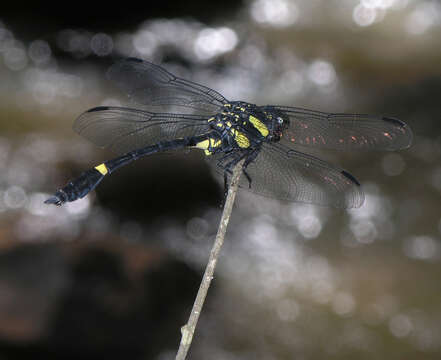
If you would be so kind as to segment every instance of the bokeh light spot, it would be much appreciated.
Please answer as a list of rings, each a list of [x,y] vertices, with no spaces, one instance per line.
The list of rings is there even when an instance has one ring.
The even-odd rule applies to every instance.
[[[36,40],[31,43],[29,47],[28,54],[31,60],[37,65],[43,65],[48,64],[51,58],[51,49],[49,45],[46,41],[42,40]]]
[[[70,202],[65,204],[66,210],[68,213],[82,217],[87,216],[90,210],[90,198],[91,197],[87,196],[83,198],[72,202]]]
[[[429,236],[421,235],[423,236],[415,236],[405,240],[403,249],[406,255],[411,258],[422,260],[426,260],[434,258],[439,257],[441,248],[440,242]]]
[[[10,48],[5,51],[3,56],[5,65],[11,70],[16,71],[22,70],[26,67],[28,63],[28,59],[25,50],[21,48],[17,47],[14,47]]]
[[[370,7],[366,7],[362,4],[359,4],[354,8],[352,17],[353,17],[354,22],[358,25],[362,27],[364,27],[372,25],[375,21],[377,17],[377,12],[375,8]]]
[[[204,238],[207,235],[209,226],[207,221],[205,219],[197,217],[194,217],[187,222],[187,235],[191,238],[195,240],[199,240]]]
[[[413,328],[412,322],[408,316],[401,314],[399,314],[395,316],[389,321],[389,328],[392,334],[397,337],[400,338],[404,337],[408,335],[409,335]]]
[[[415,9],[409,14],[406,20],[404,25],[407,32],[413,35],[419,35],[425,33],[430,28],[436,25],[441,23],[441,5],[439,2],[431,1],[425,1],[416,5]]]
[[[231,29],[226,27],[220,28],[206,28],[200,31],[198,35],[194,44],[194,50],[197,57],[202,60],[208,60],[214,57],[224,53],[230,51],[235,48],[238,42],[238,38],[235,32]]]
[[[113,43],[113,38],[108,35],[104,33],[97,33],[91,38],[91,42],[90,45],[92,50],[96,55],[101,56],[106,56],[112,53],[114,44]]]
[[[23,188],[14,185],[10,187],[4,192],[4,202],[6,206],[12,209],[17,209],[22,207],[26,205],[27,200],[27,196]]]
[[[351,315],[355,308],[355,301],[353,297],[350,293],[344,292],[338,292],[334,297],[332,301],[332,305],[333,311],[337,314],[341,316],[347,316]]]
[[[284,0],[256,0],[251,6],[250,10],[252,18],[257,22],[263,24],[270,25],[276,27],[285,27],[293,25],[297,20],[299,16],[299,11],[297,6],[294,1]]]
[[[336,73],[334,67],[330,62],[323,60],[318,59],[312,62],[308,69],[308,75],[311,81],[317,85],[326,86],[330,85],[336,81]]]
[[[155,34],[147,30],[142,30],[135,34],[132,41],[135,48],[140,54],[147,56],[151,56],[155,51],[158,44],[158,40]]]

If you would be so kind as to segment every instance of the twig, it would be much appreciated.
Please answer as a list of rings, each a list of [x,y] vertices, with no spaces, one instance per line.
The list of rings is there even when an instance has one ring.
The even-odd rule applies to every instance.
[[[232,210],[244,161],[242,160],[235,166],[229,187],[228,192],[218,230],[202,280],[187,324],[182,327],[181,330],[182,335],[180,345],[176,356],[176,360],[185,360],[187,354],[192,342],[193,336],[209,287],[211,283],[220,251],[222,246]]]

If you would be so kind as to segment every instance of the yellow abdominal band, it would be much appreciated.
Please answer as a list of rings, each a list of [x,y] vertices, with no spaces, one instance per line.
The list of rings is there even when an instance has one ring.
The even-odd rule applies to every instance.
[[[204,140],[196,144],[195,147],[200,149],[204,150],[206,155],[211,155],[212,153],[213,152],[209,150],[217,147],[221,144],[221,140],[216,140],[212,138],[210,138],[205,140]]]
[[[103,163],[99,165],[94,168],[99,171],[102,175],[106,175],[108,172],[108,170],[105,164]]]

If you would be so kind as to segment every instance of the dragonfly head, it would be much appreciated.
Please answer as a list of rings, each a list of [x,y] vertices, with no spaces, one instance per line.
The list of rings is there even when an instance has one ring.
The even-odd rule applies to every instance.
[[[285,130],[289,127],[290,121],[288,116],[282,112],[274,109],[268,106],[269,107],[265,107],[265,111],[268,121],[267,123],[269,127],[270,131],[270,135],[268,135],[269,140],[275,142],[279,141],[283,134]]]

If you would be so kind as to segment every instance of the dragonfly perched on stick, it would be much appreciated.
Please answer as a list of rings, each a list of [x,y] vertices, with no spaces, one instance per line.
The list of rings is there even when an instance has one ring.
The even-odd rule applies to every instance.
[[[74,130],[100,147],[108,148],[122,155],[86,171],[59,190],[44,202],[58,205],[84,197],[99,184],[102,179],[119,168],[143,156],[186,148],[202,149],[210,162],[223,174],[226,185],[234,165],[244,160],[240,186],[258,194],[279,199],[344,208],[361,207],[365,198],[359,183],[349,172],[318,158],[298,150],[305,147],[344,150],[397,150],[409,147],[412,141],[412,130],[403,122],[395,118],[371,115],[326,113],[294,107],[270,105],[261,106],[241,101],[230,101],[213,89],[178,77],[159,66],[136,58],[127,58],[113,65],[107,76],[135,102],[139,104],[139,108],[113,106],[95,107],[82,114],[74,123]],[[182,112],[164,112],[163,109],[183,109]]]

